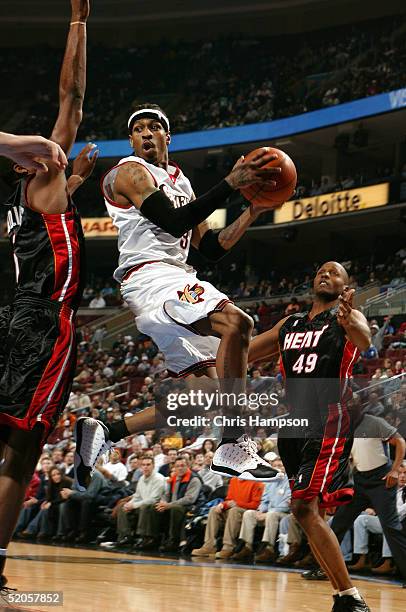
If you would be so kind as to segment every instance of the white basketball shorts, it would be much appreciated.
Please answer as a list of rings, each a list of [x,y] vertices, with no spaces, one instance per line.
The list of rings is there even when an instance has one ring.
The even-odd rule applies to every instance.
[[[151,337],[165,357],[167,370],[172,376],[183,377],[214,365],[220,340],[213,336],[203,336],[193,328],[193,324],[214,312],[222,310],[230,301],[228,297],[208,282],[199,280],[194,270],[188,271],[173,264],[162,262],[152,262],[139,265],[121,284],[122,297],[134,314],[137,327],[139,331]]]

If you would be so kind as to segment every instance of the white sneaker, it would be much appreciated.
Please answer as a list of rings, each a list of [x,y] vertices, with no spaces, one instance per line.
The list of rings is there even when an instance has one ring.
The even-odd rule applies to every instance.
[[[118,543],[119,542],[112,541],[108,541],[106,542],[102,542],[98,545],[101,547],[107,549],[111,549],[115,548]]]
[[[239,438],[231,442],[222,442],[216,450],[212,460],[211,469],[215,473],[231,477],[238,477],[243,480],[249,480],[265,482],[272,481],[278,477],[279,471],[275,469],[268,463],[258,455],[256,443],[247,435],[245,434]]]
[[[97,462],[99,458],[111,448],[112,443],[109,439],[109,432],[107,428],[101,421],[88,417],[80,417],[75,423],[74,437],[76,445],[74,460],[74,482],[78,490],[82,492],[86,491]]]

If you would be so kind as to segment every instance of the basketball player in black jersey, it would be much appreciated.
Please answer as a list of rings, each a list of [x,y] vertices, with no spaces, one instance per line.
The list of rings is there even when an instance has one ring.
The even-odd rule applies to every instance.
[[[83,234],[79,216],[71,200],[71,195],[90,173],[96,159],[90,160],[85,156],[93,149],[91,145],[86,148],[75,167],[75,174],[67,181],[63,165],[47,160],[47,172],[16,168],[23,176],[13,200],[9,204],[7,220],[16,269],[16,289],[13,303],[0,311],[0,441],[3,460],[0,469],[0,591],[5,592],[6,579],[3,574],[6,558],[6,550],[14,529],[26,490],[37,463],[43,443],[54,426],[68,398],[75,365],[75,341],[74,318],[82,295],[84,267]],[[74,143],[81,120],[86,78],[86,23],[89,12],[89,0],[71,0],[71,21],[60,78],[59,113],[50,138],[68,155]]]
[[[283,319],[272,329],[254,338],[250,345],[249,362],[262,361],[279,351],[291,416],[309,418],[309,428],[298,437],[279,435],[278,448],[288,475],[292,480],[292,511],[308,537],[309,544],[315,557],[328,576],[334,589],[334,612],[367,612],[369,608],[352,584],[336,537],[323,518],[323,508],[336,506],[351,500],[354,491],[348,486],[347,468],[352,445],[351,421],[347,405],[349,396],[347,382],[360,351],[366,350],[370,345],[370,330],[364,315],[352,306],[354,290],[348,289],[348,275],[344,268],[336,262],[326,262],[317,272],[313,286],[315,298],[310,312],[294,314]]]

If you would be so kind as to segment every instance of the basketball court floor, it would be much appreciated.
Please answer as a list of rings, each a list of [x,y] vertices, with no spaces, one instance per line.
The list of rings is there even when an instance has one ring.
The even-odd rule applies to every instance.
[[[48,612],[60,610],[71,612],[123,612],[132,611],[155,612],[161,610],[172,612],[299,612],[330,612],[332,605],[331,590],[327,582],[305,582],[298,572],[290,572],[264,566],[240,565],[229,562],[182,560],[160,557],[151,557],[65,547],[60,547],[13,542],[10,546],[6,572],[10,587],[15,587],[20,591],[63,591],[63,606],[8,604],[0,600],[0,611],[23,610],[34,612]],[[361,578],[354,583],[366,597],[373,612],[404,612],[406,608],[406,590],[388,580],[383,582]]]

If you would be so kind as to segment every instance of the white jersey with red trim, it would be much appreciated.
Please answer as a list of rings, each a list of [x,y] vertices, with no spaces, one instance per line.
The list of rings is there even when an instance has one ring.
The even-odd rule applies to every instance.
[[[124,205],[114,202],[114,184],[120,166],[126,163],[133,162],[143,165],[151,174],[157,187],[163,191],[176,207],[184,206],[194,199],[194,195],[190,182],[177,165],[170,162],[167,171],[147,162],[142,158],[135,156],[130,156],[120,160],[119,164],[104,175],[101,184],[107,210],[118,232],[119,265],[114,274],[114,278],[120,283],[126,271],[135,266],[150,261],[160,261],[173,264],[188,271],[193,270],[186,263],[189,252],[192,230],[188,231],[181,238],[176,238],[163,230],[149,220],[132,204]]]

